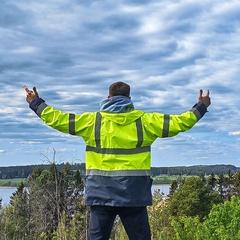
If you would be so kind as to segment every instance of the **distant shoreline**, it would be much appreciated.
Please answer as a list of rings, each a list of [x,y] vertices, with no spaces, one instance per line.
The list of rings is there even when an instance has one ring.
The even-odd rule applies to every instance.
[[[26,188],[28,186],[28,182],[27,178],[13,178],[11,179],[0,179],[0,187],[5,188],[17,188],[22,182]]]

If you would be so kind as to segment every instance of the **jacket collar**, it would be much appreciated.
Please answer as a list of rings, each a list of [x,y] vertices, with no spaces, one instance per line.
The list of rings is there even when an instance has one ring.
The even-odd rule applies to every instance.
[[[134,110],[134,107],[132,102],[130,98],[123,96],[113,96],[113,97],[103,100],[100,104],[100,111],[107,112],[120,113],[124,112],[128,112]]]

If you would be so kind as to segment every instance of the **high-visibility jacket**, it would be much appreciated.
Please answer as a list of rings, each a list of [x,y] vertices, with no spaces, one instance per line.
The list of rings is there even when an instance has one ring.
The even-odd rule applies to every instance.
[[[52,107],[47,105],[42,99],[37,98],[29,105],[47,125],[62,132],[82,137],[86,144],[86,176],[85,199],[86,205],[129,206],[146,206],[152,203],[150,170],[151,168],[151,144],[158,138],[172,137],[181,132],[188,130],[204,115],[207,110],[204,104],[200,103],[196,104],[191,110],[185,112],[180,115],[169,115],[161,113],[148,113],[138,110],[122,113],[92,112],[87,112],[80,114],[65,113]]]

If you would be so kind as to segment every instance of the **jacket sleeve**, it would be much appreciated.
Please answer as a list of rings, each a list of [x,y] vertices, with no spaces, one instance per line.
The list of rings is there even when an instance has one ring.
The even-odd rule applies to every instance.
[[[71,118],[71,114],[69,113],[64,113],[60,110],[56,110],[52,107],[47,105],[44,100],[38,97],[36,97],[30,104],[30,108],[41,118],[44,123],[51,127],[64,133],[67,133],[74,134],[75,129],[71,129],[71,123],[70,125]]]
[[[204,115],[207,111],[207,110],[206,106],[202,103],[196,103],[192,108],[192,109],[179,115],[166,115],[164,120],[163,131],[162,137],[169,137],[177,135],[179,132],[183,132],[188,130],[192,128]]]
[[[146,125],[147,130],[150,134],[155,136],[155,138],[160,137],[160,138],[171,137],[177,135],[178,133],[186,131],[192,128],[204,115],[207,111],[207,110],[206,106],[202,103],[198,103],[193,106],[191,110],[185,112],[179,115],[170,115],[166,114],[158,113],[145,114]]]
[[[51,106],[48,106],[43,99],[36,97],[30,104],[30,108],[41,118],[43,122],[52,128],[64,133],[68,133],[72,135],[77,135],[83,137],[84,139],[88,137],[90,134],[92,130],[93,120],[93,116],[92,118],[93,113],[87,113],[79,114],[67,113],[63,112],[60,110],[55,109]]]

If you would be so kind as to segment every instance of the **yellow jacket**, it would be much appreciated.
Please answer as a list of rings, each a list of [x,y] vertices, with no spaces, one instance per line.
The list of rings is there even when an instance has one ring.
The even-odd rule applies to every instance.
[[[188,130],[193,127],[198,120],[205,114],[206,108],[204,104],[200,103],[196,104],[192,109],[179,115],[169,115],[161,113],[148,113],[137,110],[122,113],[94,112],[87,112],[80,114],[65,113],[52,107],[47,105],[44,101],[38,100],[38,104],[32,104],[32,108],[47,125],[62,132],[82,137],[86,144],[86,205],[93,205],[130,206],[142,206],[151,204],[151,181],[150,177],[151,161],[151,144],[158,138],[172,137],[181,132]],[[118,196],[127,195],[126,199]]]

